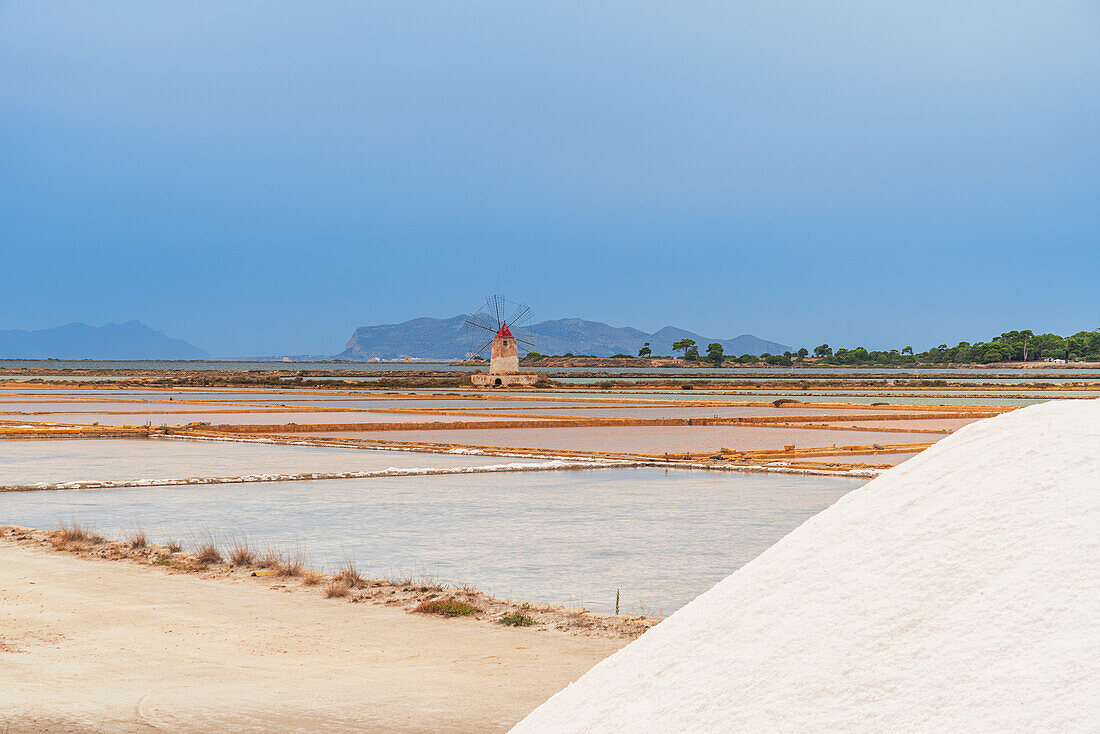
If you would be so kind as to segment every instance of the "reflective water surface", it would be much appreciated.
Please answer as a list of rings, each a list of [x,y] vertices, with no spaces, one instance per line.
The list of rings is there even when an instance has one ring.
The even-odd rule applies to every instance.
[[[120,536],[140,522],[152,542],[175,538],[191,543],[207,534],[223,539],[240,530],[257,544],[301,549],[315,566],[331,570],[350,559],[371,576],[433,575],[437,581],[471,584],[501,597],[584,606],[597,611],[613,611],[616,589],[622,589],[623,610],[667,615],[775,543],[798,525],[865,481],[856,479],[644,469],[603,469],[595,471],[412,477],[77,491],[71,490],[0,494],[0,522],[47,528],[71,517],[110,536]]]
[[[0,486],[97,480],[113,481],[210,477],[221,478],[262,474],[297,474],[315,472],[356,472],[394,469],[472,467],[513,463],[534,464],[547,463],[536,459],[519,459],[434,453],[351,449],[242,442],[163,439],[79,439],[57,440],[5,439],[0,442]],[[6,501],[0,494],[0,508]]]

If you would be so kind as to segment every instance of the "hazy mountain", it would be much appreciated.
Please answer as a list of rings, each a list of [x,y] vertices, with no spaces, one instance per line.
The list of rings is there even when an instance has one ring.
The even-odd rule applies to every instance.
[[[529,325],[521,331],[533,337],[536,351],[546,354],[562,354],[567,353],[609,356],[617,353],[634,354],[648,341],[655,354],[672,354],[671,344],[682,338],[695,339],[702,352],[710,342],[722,343],[725,353],[733,355],[771,353],[782,353],[791,347],[746,334],[730,339],[706,337],[675,327],[666,327],[653,334],[629,327],[614,327],[603,323],[576,319],[559,319]],[[350,338],[344,352],[336,357],[343,359],[392,359],[406,356],[424,358],[457,358],[476,348],[463,327],[466,316],[460,315],[449,319],[418,318],[403,323],[358,327]]]
[[[16,330],[0,331],[0,358],[14,359],[21,358],[100,359],[112,360],[131,359],[201,359],[209,357],[208,353],[182,340],[170,338],[162,332],[148,327],[136,320],[120,324],[111,324],[95,327],[82,323],[73,323],[54,328],[34,331]]]

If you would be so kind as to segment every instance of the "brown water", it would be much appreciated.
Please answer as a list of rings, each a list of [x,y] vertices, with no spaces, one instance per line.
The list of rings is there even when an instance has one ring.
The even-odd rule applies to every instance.
[[[649,454],[715,451],[723,447],[739,450],[779,449],[792,444],[799,448],[881,444],[929,443],[942,438],[943,434],[815,429],[766,428],[732,426],[630,426],[614,427],[443,430],[328,433],[302,434],[309,435],[473,445],[478,446],[542,448],[560,450],[599,451]]]

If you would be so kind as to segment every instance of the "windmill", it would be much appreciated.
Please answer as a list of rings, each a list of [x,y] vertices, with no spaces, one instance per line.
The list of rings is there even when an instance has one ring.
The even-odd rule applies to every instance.
[[[481,356],[490,349],[490,369],[488,374],[476,373],[472,376],[474,385],[501,387],[533,385],[539,376],[533,373],[520,373],[519,368],[519,355],[521,350],[526,353],[534,348],[534,341],[530,335],[518,331],[530,321],[533,312],[526,304],[513,302],[500,295],[487,296],[483,307],[467,317],[464,326],[470,337],[471,347],[468,357]]]

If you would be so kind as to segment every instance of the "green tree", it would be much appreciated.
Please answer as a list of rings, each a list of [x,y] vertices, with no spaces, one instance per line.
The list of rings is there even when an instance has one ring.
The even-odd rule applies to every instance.
[[[698,352],[696,347],[696,343],[693,339],[684,338],[673,343],[672,348],[675,351],[682,351],[686,358],[688,353],[691,349],[695,349],[697,356]]]
[[[804,347],[798,350],[797,354],[800,360],[803,359],[809,355],[809,350]]]
[[[714,342],[707,345],[707,359],[717,364],[722,362],[724,354],[724,349],[721,343]]]
[[[832,356],[833,352],[832,348],[827,344],[823,344],[815,347],[814,352],[815,357],[823,357]]]
[[[645,342],[643,347],[639,349],[638,354],[639,357],[649,357],[652,353],[649,342]]]

